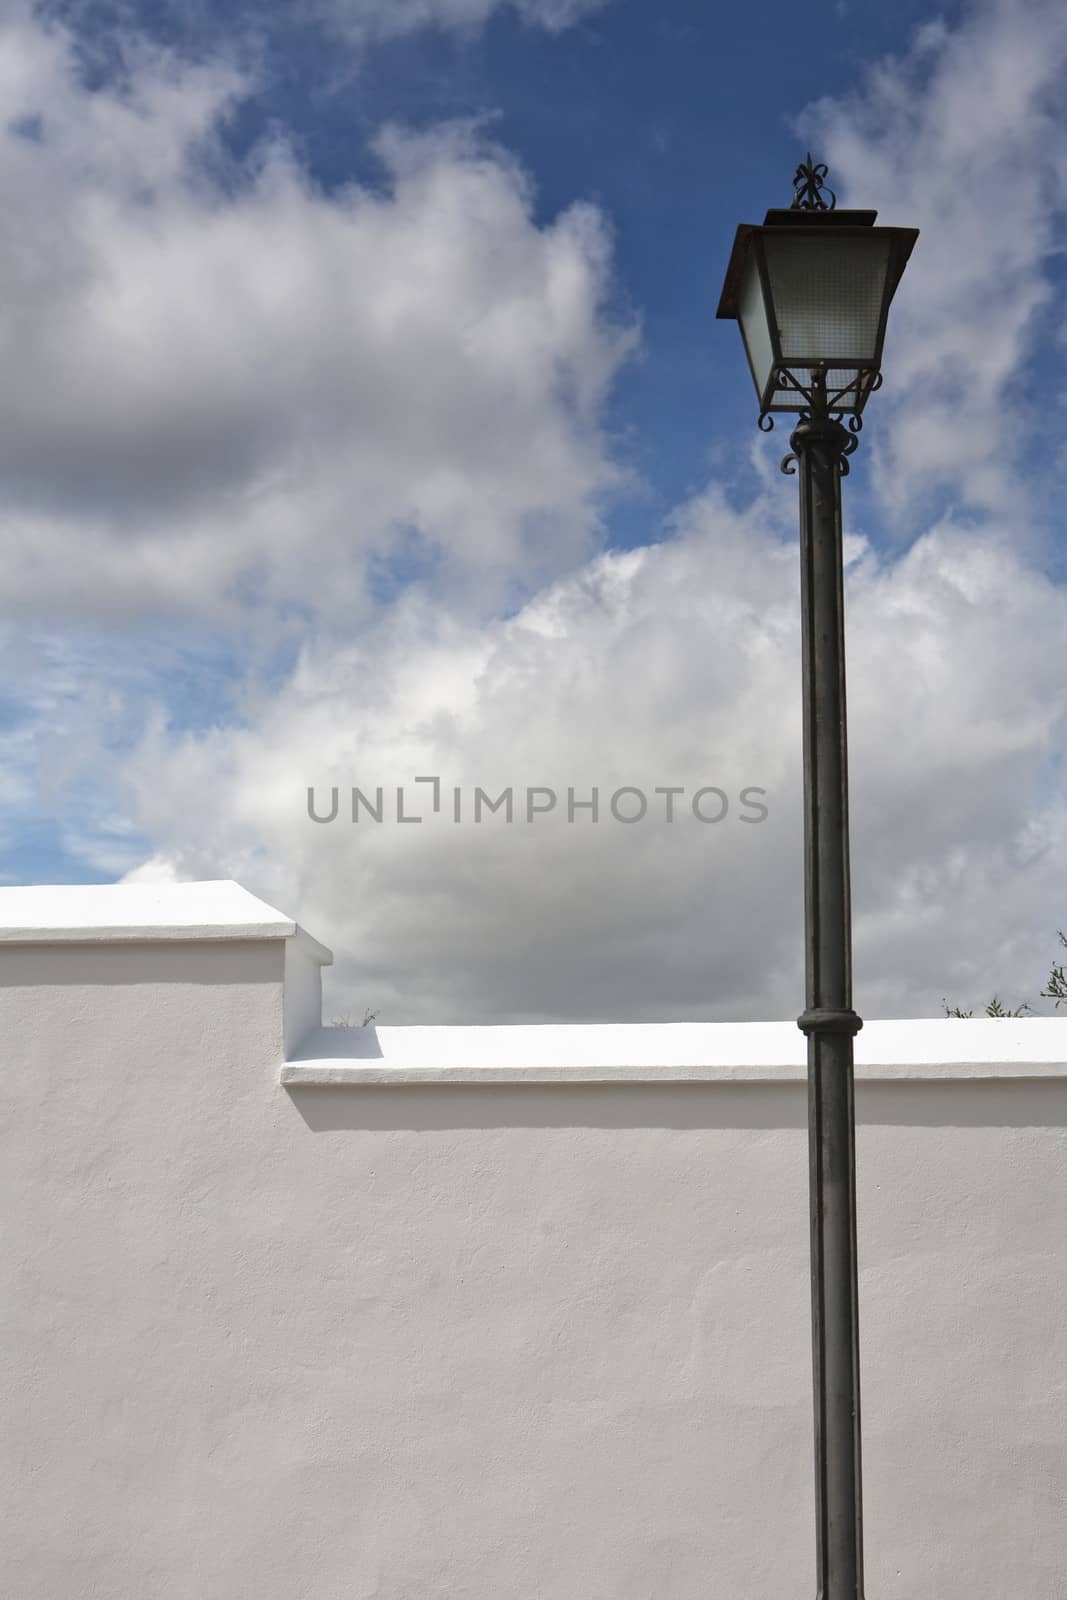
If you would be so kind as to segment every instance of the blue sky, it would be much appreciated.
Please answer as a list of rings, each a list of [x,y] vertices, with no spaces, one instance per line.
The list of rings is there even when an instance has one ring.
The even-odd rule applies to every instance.
[[[1036,994],[1065,920],[1063,476],[1064,214],[1067,138],[1058,109],[1067,22],[1046,0],[883,7],[843,0],[798,19],[784,4],[739,9],[613,0],[300,0],[283,13],[252,6],[16,5],[1,26],[0,199],[12,226],[1,254],[0,516],[5,532],[3,875],[10,882],[237,876],[335,945],[337,1006],[383,1010],[388,1019],[791,1015],[799,988],[799,700],[794,485],[776,473],[789,429],[763,437],[737,330],[714,315],[735,226],[789,200],[792,171],[808,147],[828,163],[840,198],[922,231],[890,321],[885,374],[846,487],[858,987],[872,1015]],[[581,832],[558,817],[527,830],[315,828],[305,813],[308,785],[404,783],[418,770],[461,785],[761,785],[772,798],[760,828],[647,825]]]

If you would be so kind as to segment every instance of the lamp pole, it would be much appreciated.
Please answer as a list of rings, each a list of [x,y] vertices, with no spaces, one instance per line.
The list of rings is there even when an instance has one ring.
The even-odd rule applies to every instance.
[[[868,398],[881,384],[880,366],[888,308],[918,235],[914,228],[875,227],[875,211],[837,211],[825,164],[814,164],[810,155],[796,169],[792,207],[771,210],[761,226],[742,224],[737,231],[717,315],[739,321],[759,401],[761,429],[772,428],[775,412],[800,413],[781,470],[798,476],[800,494],[806,999],[798,1024],[807,1039],[816,1532],[818,1600],[863,1600],[861,1459],[853,1041],[862,1024],[852,1005],[851,938],[841,492]]]
[[[840,481],[856,437],[827,411],[825,373],[814,372],[810,413],[794,430],[782,471],[799,471],[802,632],[806,1006],[797,1023],[807,1036],[815,1464],[816,1546],[819,1600],[863,1600],[862,1520],[855,1163],[853,1040],[862,1023],[852,1007],[851,936],[841,497]]]

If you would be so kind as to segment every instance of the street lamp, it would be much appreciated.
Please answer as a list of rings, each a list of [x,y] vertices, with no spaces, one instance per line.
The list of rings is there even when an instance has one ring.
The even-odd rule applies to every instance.
[[[799,464],[804,764],[806,1007],[797,1022],[808,1040],[808,1098],[815,1443],[816,1544],[819,1600],[863,1600],[859,1365],[858,1350],[853,1038],[863,1023],[852,1007],[843,586],[840,478],[847,474],[868,397],[881,385],[880,363],[889,304],[919,233],[915,229],[875,227],[875,211],[837,210],[835,196],[825,187],[826,165],[813,165],[810,153],[796,171],[792,207],[768,211],[763,226],[741,225],[737,231],[717,314],[739,322],[760,405],[759,427],[770,430],[775,412],[800,413],[781,471],[794,474]]]

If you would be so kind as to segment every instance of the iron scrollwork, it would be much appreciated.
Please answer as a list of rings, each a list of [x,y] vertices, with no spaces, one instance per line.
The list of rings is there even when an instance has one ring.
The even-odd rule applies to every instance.
[[[845,414],[839,403],[846,395],[853,394],[858,399],[865,399],[865,393],[881,385],[881,375],[862,368],[844,387],[829,391],[826,382],[826,368],[818,366],[813,368],[808,383],[802,383],[795,373],[786,368],[778,368],[774,378],[775,387],[799,394],[806,403],[799,411],[798,426],[813,425],[824,428],[826,424],[834,424],[837,461],[840,476],[847,476],[850,470],[848,458],[858,447],[863,420],[859,412],[849,413],[847,429],[841,425]],[[784,475],[795,475],[798,461],[797,452],[793,450],[781,459],[780,470]]]
[[[798,164],[793,182],[794,196],[791,209],[823,211],[832,210],[836,208],[836,194],[824,184],[829,172],[827,163],[814,163],[810,150],[805,162]]]
[[[882,373],[862,368],[844,385],[831,391],[826,387],[824,369],[815,368],[808,383],[803,382],[789,368],[779,367],[774,376],[774,388],[792,392],[802,397],[804,404],[799,410],[800,422],[827,419],[842,424],[846,414],[840,403],[850,396],[863,400],[882,385]],[[857,436],[864,426],[860,412],[851,412],[847,414],[847,426],[853,438],[847,454],[852,454],[858,443]],[[762,432],[770,432],[774,425],[774,418],[769,410],[760,412],[758,424]]]
[[[850,467],[848,457],[856,450],[859,440],[854,432],[847,436],[838,453],[837,462],[839,472],[842,477],[849,475]],[[795,451],[791,451],[782,458],[779,464],[779,469],[782,474],[789,476],[795,475],[798,464],[798,456]],[[801,421],[810,420],[802,416]]]

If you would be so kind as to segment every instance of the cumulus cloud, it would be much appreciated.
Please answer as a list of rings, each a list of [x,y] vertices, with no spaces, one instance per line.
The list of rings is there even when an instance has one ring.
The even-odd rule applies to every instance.
[[[6,380],[0,395],[0,476],[6,500],[5,590],[33,606],[120,613],[173,606],[221,612],[242,604],[350,613],[365,604],[368,587],[431,571],[446,590],[475,604],[513,597],[585,556],[602,538],[601,505],[625,481],[600,430],[600,404],[616,370],[636,346],[637,326],[608,316],[612,250],[606,221],[594,207],[576,204],[543,228],[533,223],[531,190],[520,166],[474,123],[418,135],[388,126],[376,141],[385,183],[328,197],[315,188],[282,141],[260,149],[251,172],[230,170],[219,130],[248,86],[230,69],[195,67],[143,49],[124,79],[90,91],[80,78],[71,37],[25,19],[0,26],[0,78],[8,121],[0,137],[0,203],[21,222],[0,241],[0,349]]]
[[[205,704],[176,705],[177,646],[145,645],[142,670],[69,632],[46,672],[33,726],[52,721],[52,743],[18,733],[14,804],[36,778],[59,795],[104,772],[70,836],[99,871],[239,878],[336,946],[332,1005],[393,1020],[790,1016],[801,998],[799,609],[794,496],[777,477],[740,511],[713,484],[670,517],[663,541],[625,552],[600,551],[602,498],[622,481],[601,434],[600,411],[636,329],[609,316],[610,232],[601,213],[583,205],[538,228],[522,170],[478,128],[382,133],[383,189],[318,194],[283,145],[262,152],[257,170],[224,181],[216,130],[241,81],[201,77],[166,132],[135,138],[187,72],[157,60],[143,64],[81,155],[35,127],[32,96],[3,142],[3,170],[31,190],[32,161],[56,162],[56,226],[67,230],[47,295],[65,339],[20,330],[52,378],[34,401],[62,448],[52,477],[33,467],[33,406],[10,410],[28,445],[3,468],[17,487],[10,580],[29,605],[121,614],[129,631],[174,603],[204,632]],[[897,1015],[1036,993],[1063,913],[1066,597],[1017,537],[1021,461],[1002,438],[1004,400],[1025,372],[1041,317],[1054,312],[1046,273],[1064,145],[1046,110],[1063,24],[1040,6],[996,4],[958,28],[927,27],[909,57],[878,69],[864,99],[816,108],[824,153],[852,199],[924,231],[894,314],[892,356],[872,443],[883,434],[875,505],[916,535],[906,547],[849,534],[848,592],[857,1003],[865,1015]],[[74,129],[90,126],[60,35],[35,45]],[[512,786],[517,817],[471,818],[472,791]],[[631,825],[609,815],[610,795],[625,786],[649,795],[649,817]],[[383,791],[384,821],[348,821],[350,786]],[[731,807],[721,822],[698,821],[689,802],[700,786],[721,787]],[[307,787],[341,790],[337,822],[308,819]],[[989,212],[1003,140],[1015,156],[1005,212]],[[556,810],[527,824],[520,809],[530,786],[556,790]],[[903,489],[894,465],[920,422],[928,431]],[[254,655],[236,619],[251,607],[270,619]],[[586,800],[597,786],[602,817],[566,816],[567,789]],[[743,787],[765,789],[766,820],[743,821]],[[99,686],[84,711],[67,694],[80,677]],[[683,789],[672,824],[656,788]],[[396,820],[396,785],[423,823]],[[441,778],[441,811],[414,778]],[[210,664],[212,630],[236,659]]]
[[[307,650],[295,675],[246,729],[176,740],[159,726],[127,772],[153,837],[172,842],[165,866],[191,878],[226,870],[304,916],[339,952],[333,992],[345,1009],[372,1004],[391,1020],[788,1015],[802,989],[800,946],[799,594],[795,541],[772,530],[774,515],[763,503],[738,516],[713,492],[679,511],[674,538],[653,548],[603,556],[508,620],[480,630],[408,607],[358,646]],[[946,524],[922,538],[902,561],[880,559],[861,538],[850,539],[851,685],[858,999],[871,1015],[935,1010],[946,990],[967,998],[990,975],[1031,995],[1056,921],[1067,853],[1064,800],[1046,781],[1067,747],[1060,663],[1067,648],[1067,594],[1025,566],[993,533],[978,539]],[[642,789],[650,804],[643,822],[615,821],[609,797],[623,787]],[[704,785],[722,789],[731,808],[718,823],[696,820],[691,797]],[[475,787],[496,798],[511,785],[516,812],[472,818]],[[381,785],[383,819],[351,821],[351,785],[374,801]],[[525,822],[526,791],[554,788],[556,811]],[[336,785],[340,812],[332,823],[310,821],[304,799],[309,784],[325,817]],[[739,801],[746,786],[763,789],[768,816],[756,823]],[[599,822],[582,807],[567,821],[567,790],[586,801],[599,788]],[[431,786],[412,782],[418,775],[441,778],[441,812],[433,815]],[[397,822],[395,787],[404,786],[404,810],[422,823]],[[663,787],[683,788],[668,825]],[[617,809],[635,815],[640,803],[627,794]]]
[[[879,408],[876,483],[886,510],[905,525],[929,507],[931,494],[949,495],[957,504],[997,515],[1015,514],[1022,530],[1038,513],[1022,468],[1035,412],[1019,382],[1022,365],[1051,335],[1057,319],[1049,273],[1052,255],[1062,252],[1067,160],[1062,119],[1062,88],[1067,67],[1067,10],[1044,0],[983,0],[956,30],[937,20],[919,27],[907,56],[877,63],[855,95],[810,106],[798,122],[832,168],[843,203],[878,206],[881,224],[919,226],[921,235],[891,313],[891,335]]]

